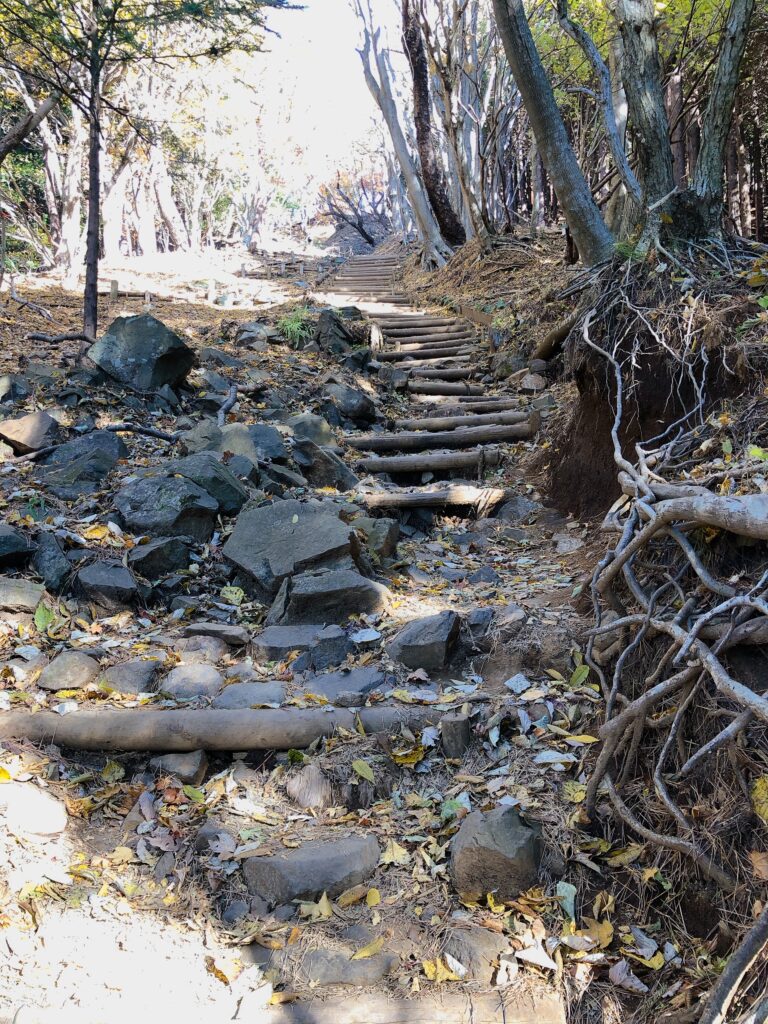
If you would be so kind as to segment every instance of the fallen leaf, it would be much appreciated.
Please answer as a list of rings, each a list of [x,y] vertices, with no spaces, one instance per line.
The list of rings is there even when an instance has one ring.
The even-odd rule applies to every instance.
[[[585,784],[572,780],[568,780],[562,784],[562,795],[565,800],[572,803],[577,804],[581,803],[585,800],[587,789]]]
[[[643,994],[649,991],[648,987],[638,978],[633,974],[626,960],[622,959],[612,966],[609,972],[609,979],[611,983],[618,987],[635,994]]]
[[[368,890],[366,897],[366,903],[369,908],[375,907],[381,903],[381,896],[379,890],[376,888],[372,888]]]
[[[11,776],[9,772],[4,767],[0,766],[0,784],[7,783],[11,782]]]
[[[579,933],[585,935],[596,943],[600,949],[604,949],[611,945],[614,935],[614,928],[611,922],[607,920],[601,921],[588,917],[583,917],[586,927],[580,930]]]
[[[433,961],[429,960],[422,962],[422,967],[426,976],[429,980],[438,984],[447,981],[460,981],[459,976],[452,971],[443,961],[439,958]]]
[[[762,775],[755,780],[751,788],[751,795],[754,812],[758,815],[765,824],[768,824],[768,775]]]
[[[518,959],[536,966],[552,970],[557,970],[557,965],[542,946],[537,944],[522,950],[516,951],[515,955]]]
[[[357,885],[343,892],[337,899],[337,905],[342,909],[355,904],[366,898],[369,889],[364,885]]]
[[[387,843],[380,859],[380,864],[385,865],[391,864],[398,865],[403,865],[409,863],[411,857],[408,851],[397,843],[394,839],[390,839]]]
[[[768,880],[768,852],[756,851],[750,851],[749,856],[754,874],[759,878],[763,880]],[[2,776],[0,773],[0,781],[3,781]],[[0,769],[1,774],[3,769]]]
[[[352,767],[357,775],[373,784],[375,781],[375,776],[372,768],[365,760],[357,759],[352,762]]]
[[[643,852],[644,847],[639,844],[631,844],[626,847],[612,851],[605,859],[607,864],[613,867],[627,866],[637,860]]]
[[[355,952],[351,957],[350,960],[360,960],[369,958],[378,954],[382,949],[384,945],[384,938],[380,936]]]

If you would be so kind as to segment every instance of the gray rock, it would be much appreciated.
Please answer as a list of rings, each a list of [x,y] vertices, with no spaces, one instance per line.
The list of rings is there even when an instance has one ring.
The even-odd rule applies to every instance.
[[[333,310],[327,309],[320,313],[314,336],[314,341],[322,351],[337,355],[347,355],[356,344],[355,336],[348,330],[338,315]]]
[[[199,663],[207,663],[212,664],[221,660],[228,652],[227,644],[218,637],[196,635],[189,637],[184,637],[176,643],[175,650],[180,654],[182,662],[186,664]]]
[[[451,843],[450,873],[453,884],[460,894],[494,894],[495,898],[504,901],[515,899],[521,892],[531,887],[537,880],[542,851],[541,830],[538,825],[525,823],[514,808],[500,807],[488,812],[476,811],[468,814]]]
[[[270,626],[254,640],[254,651],[257,658],[262,661],[281,661],[293,652],[300,651],[306,668],[322,669],[341,664],[354,647],[339,626],[333,625],[308,624],[293,626]]]
[[[78,456],[68,463],[47,467],[41,467],[38,473],[38,482],[52,491],[55,496],[65,501],[75,500],[84,494],[91,494],[102,488],[104,479],[114,467],[114,462],[108,454],[98,449],[93,449]]]
[[[43,586],[26,580],[4,577],[0,577],[0,610],[15,612],[33,612],[44,596],[45,591]]]
[[[501,582],[501,578],[497,572],[490,566],[484,566],[470,574],[467,578],[469,583],[476,584],[497,584]]]
[[[110,688],[124,694],[152,693],[156,688],[156,678],[160,668],[160,662],[152,659],[135,658],[111,667],[104,672],[104,680]]]
[[[310,413],[302,413],[297,415],[289,417],[286,422],[292,429],[296,438],[301,439],[308,439],[319,445],[326,445],[333,444],[335,440],[333,433],[327,421],[321,416]]]
[[[228,452],[235,456],[244,456],[254,464],[265,459],[281,460],[287,458],[287,452],[281,435],[277,429],[267,424],[252,424],[232,423],[220,428],[210,419],[201,423],[194,429],[184,434],[183,441],[187,451],[192,454],[204,451]]]
[[[227,685],[214,700],[212,706],[217,709],[226,709],[230,710],[257,707],[274,704],[281,704],[285,697],[284,686],[278,682],[241,682]]]
[[[213,451],[204,451],[170,462],[165,469],[171,475],[180,475],[198,485],[218,502],[220,510],[226,514],[238,513],[249,497],[249,492]]]
[[[247,364],[242,360],[229,354],[223,350],[207,346],[200,350],[199,356],[202,363],[234,369],[239,369],[244,368]]]
[[[198,750],[184,753],[171,753],[152,758],[149,763],[151,768],[162,774],[172,775],[183,783],[197,786],[203,781],[208,767],[208,760],[204,750]]]
[[[136,533],[167,537],[176,536],[187,536],[198,542],[206,542],[213,533],[218,504],[206,491],[190,481],[180,477],[145,477],[127,484],[115,496],[114,503],[126,528]]]
[[[81,651],[66,651],[55,657],[43,670],[37,681],[37,686],[42,689],[53,691],[68,689],[79,689],[83,688],[97,679],[100,673],[100,667],[98,661]]]
[[[372,399],[362,391],[342,384],[330,383],[325,388],[326,393],[334,402],[342,416],[356,423],[368,424],[376,419],[376,407]]]
[[[500,506],[496,514],[496,518],[512,523],[523,523],[529,521],[534,515],[540,511],[542,506],[539,503],[528,498],[524,495],[516,495]]]
[[[148,543],[138,545],[130,550],[128,554],[128,565],[136,572],[148,580],[155,580],[163,576],[188,567],[190,560],[189,546],[181,537],[161,537]]]
[[[494,612],[492,608],[473,608],[469,613],[466,619],[466,623],[471,637],[475,639],[481,638],[487,634],[490,628],[494,618]]]
[[[243,900],[234,900],[226,906],[222,912],[221,918],[223,923],[230,926],[237,924],[251,913],[251,908],[249,903]]]
[[[340,569],[304,573],[285,580],[271,608],[266,620],[267,625],[279,624],[283,625],[321,621],[328,623],[341,623],[354,614],[364,614],[385,610],[389,607],[390,592],[387,587],[363,576],[351,569]]]
[[[187,699],[201,697],[214,697],[220,690],[224,681],[223,676],[216,668],[208,664],[193,664],[181,665],[171,671],[161,682],[159,688],[163,692],[177,698]]]
[[[387,683],[387,678],[384,672],[375,666],[364,666],[355,668],[347,672],[341,671],[311,676],[305,679],[301,686],[302,691],[318,694],[325,697],[333,703],[340,694],[349,695],[353,694],[363,697],[375,690],[384,689]]]
[[[64,589],[66,582],[73,571],[72,565],[66,557],[57,538],[50,532],[40,532],[37,538],[37,549],[34,554],[32,564],[35,570],[43,580],[47,589],[53,593],[59,593]]]
[[[394,969],[399,962],[399,958],[393,954],[381,953],[359,960],[352,960],[351,956],[355,951],[341,952],[326,950],[314,950],[304,956],[301,963],[301,971],[310,985],[317,987],[340,985],[351,987],[363,987],[375,985]]]
[[[31,388],[25,378],[14,374],[5,374],[0,377],[0,403],[13,403],[18,401],[22,401],[30,396],[31,392]]]
[[[353,521],[353,526],[365,534],[369,551],[379,559],[390,558],[395,556],[400,533],[400,525],[395,519],[362,517]]]
[[[466,979],[476,981],[489,986],[492,982],[500,955],[509,949],[509,939],[505,936],[480,927],[461,928],[457,927],[450,930],[446,938],[443,951],[458,960],[467,970]]]
[[[7,524],[0,524],[0,567],[23,565],[35,551],[35,545],[25,536],[20,532]]]
[[[319,446],[309,439],[296,441],[293,451],[294,460],[310,483],[317,487],[333,487],[341,491],[351,490],[359,484],[359,479],[339,457],[335,452],[328,448]]]
[[[520,391],[525,394],[535,394],[544,390],[547,386],[547,380],[539,374],[531,373],[527,373],[522,379],[519,384]]]
[[[140,592],[133,574],[119,562],[96,561],[80,569],[77,575],[77,583],[85,598],[106,611],[118,611],[130,607],[140,599]]]
[[[249,858],[244,862],[243,871],[249,893],[263,897],[270,905],[285,903],[297,899],[314,900],[326,892],[331,900],[347,889],[362,883],[373,874],[378,864],[380,853],[379,843],[372,834],[327,841],[310,841],[295,849],[281,851],[271,856]]]
[[[240,513],[232,533],[222,549],[227,559],[246,572],[265,596],[275,595],[284,580],[295,573],[313,567],[351,564],[359,549],[353,531],[336,516],[311,504],[306,504],[290,499],[259,508],[246,508]]]
[[[101,452],[105,459],[111,463],[110,468],[116,464],[120,459],[125,459],[128,455],[128,449],[124,442],[115,432],[103,430],[96,430],[76,438],[61,445],[47,456],[43,458],[41,464],[47,466],[64,466],[81,457],[96,451]]]
[[[289,777],[286,783],[286,791],[292,801],[304,810],[313,809],[323,809],[333,805],[334,801],[333,788],[329,780],[322,770],[318,765],[311,763]]]
[[[65,831],[68,820],[66,808],[62,801],[30,782],[11,782],[0,787],[0,817],[4,822],[4,827],[12,834],[26,834],[42,837],[54,836]]]
[[[139,390],[151,390],[166,384],[173,385],[181,383],[187,376],[194,363],[194,355],[191,349],[175,334],[157,319],[147,314],[119,317],[109,327],[103,337],[88,349],[88,357],[110,376]]]
[[[245,627],[231,624],[205,621],[198,621],[186,625],[183,630],[183,635],[187,637],[198,636],[211,638],[220,640],[229,646],[238,647],[246,645],[250,642],[251,637],[249,632]]]
[[[60,439],[60,426],[57,420],[44,411],[40,410],[21,417],[0,422],[0,438],[8,443],[17,454],[25,454],[36,451],[55,443]]]
[[[397,633],[386,645],[386,650],[389,656],[411,668],[423,668],[427,670],[437,670],[445,667],[460,632],[460,619],[456,612],[448,610],[432,616],[410,622]]]

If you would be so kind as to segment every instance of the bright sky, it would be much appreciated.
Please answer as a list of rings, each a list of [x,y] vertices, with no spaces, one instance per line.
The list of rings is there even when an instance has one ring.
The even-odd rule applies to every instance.
[[[331,170],[341,162],[353,143],[368,134],[374,121],[378,123],[379,115],[365,84],[356,48],[359,42],[357,20],[347,0],[304,0],[304,10],[270,12],[267,16],[268,25],[282,38],[269,37],[265,47],[272,52],[257,59],[267,62],[270,69],[269,88],[275,92],[267,130],[285,132],[285,106],[290,103],[290,136],[301,140],[316,161],[325,163]],[[394,10],[392,0],[373,0],[374,9],[379,9]]]

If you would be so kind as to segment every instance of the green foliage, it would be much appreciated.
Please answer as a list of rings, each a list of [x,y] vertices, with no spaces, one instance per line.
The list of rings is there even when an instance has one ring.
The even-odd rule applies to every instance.
[[[308,340],[312,333],[312,314],[308,307],[300,306],[278,320],[277,326],[285,338],[293,344]]]

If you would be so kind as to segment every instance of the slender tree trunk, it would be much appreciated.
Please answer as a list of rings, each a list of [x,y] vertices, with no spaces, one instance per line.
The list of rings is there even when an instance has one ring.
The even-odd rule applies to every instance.
[[[131,172],[130,163],[126,162],[117,172],[103,197],[101,214],[102,224],[103,252],[106,262],[115,263],[121,258],[121,246],[124,236],[124,229],[126,189]]]
[[[59,240],[56,251],[56,263],[62,272],[62,282],[65,287],[76,287],[79,281],[82,249],[82,169],[86,138],[86,127],[84,118],[79,108],[73,105],[71,115],[69,135],[61,180],[61,192],[56,203],[60,225]]]
[[[530,32],[522,0],[493,0],[497,24],[515,81],[523,99],[541,155],[583,259],[590,265],[610,256],[613,240],[592,197],[589,187],[579,167],[552,90]]]
[[[187,252],[191,246],[188,232],[173,195],[171,179],[167,167],[164,155],[158,143],[151,146],[150,165],[154,180],[154,187],[159,210],[168,230],[171,242],[174,248]]]
[[[676,67],[671,74],[668,81],[666,91],[666,103],[667,115],[670,128],[674,183],[679,187],[683,187],[686,179],[686,154],[685,133],[683,115],[683,91],[682,74],[680,68]]]
[[[624,82],[632,127],[637,137],[636,149],[639,177],[643,187],[643,197],[646,205],[653,205],[674,190],[673,159],[662,85],[662,67],[659,53],[654,0],[617,0],[616,13],[624,48]]]
[[[739,198],[739,222],[741,234],[746,237],[751,237],[752,227],[750,192],[750,170],[743,127],[740,114],[737,118],[737,171]]]
[[[702,140],[693,178],[693,190],[703,209],[706,227],[713,233],[719,232],[722,209],[722,190],[725,150],[730,128],[741,64],[746,48],[750,22],[754,8],[754,0],[732,0],[721,36],[718,61],[702,125]]]
[[[147,257],[157,255],[158,249],[155,213],[156,205],[153,189],[143,175],[136,189],[135,205],[137,242],[142,255]]]
[[[6,157],[26,139],[31,135],[60,101],[60,94],[53,94],[40,102],[36,108],[14,124],[11,128],[0,140],[0,165]]]
[[[450,246],[458,246],[466,241],[465,231],[449,199],[447,187],[434,142],[431,118],[431,104],[429,84],[429,73],[424,43],[417,15],[413,8],[413,0],[402,0],[402,36],[404,48],[409,61],[413,82],[413,112],[416,138],[424,185],[442,234]]]
[[[735,121],[731,127],[726,146],[726,179],[725,208],[731,228],[736,232],[740,229],[738,181],[737,127]]]
[[[100,228],[100,117],[101,63],[99,49],[98,10],[98,0],[93,0],[91,37],[89,44],[89,89],[88,120],[89,124],[88,175],[89,190],[87,207],[86,266],[83,313],[83,333],[90,338],[96,339],[98,314],[98,275]]]

